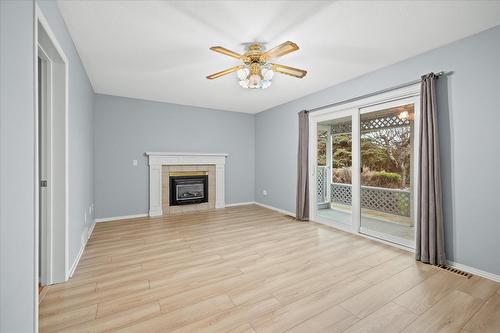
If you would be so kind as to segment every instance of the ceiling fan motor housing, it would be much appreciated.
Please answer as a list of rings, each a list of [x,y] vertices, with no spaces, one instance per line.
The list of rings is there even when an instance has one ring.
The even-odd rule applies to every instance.
[[[248,51],[244,53],[242,59],[245,64],[249,65],[256,62],[261,63],[263,59],[262,58],[262,48],[260,44],[256,43],[248,45]]]

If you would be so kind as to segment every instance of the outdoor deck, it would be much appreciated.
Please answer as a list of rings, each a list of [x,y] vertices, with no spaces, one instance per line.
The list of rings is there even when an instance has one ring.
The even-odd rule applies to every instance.
[[[415,232],[413,214],[411,203],[412,199],[412,192],[408,189],[396,189],[368,186],[361,186],[361,217],[360,232],[369,235],[385,239],[384,235],[389,235],[389,238],[396,242],[413,248],[414,244]],[[326,167],[318,165],[317,190],[318,216],[325,220],[348,225],[352,225],[352,215],[351,211],[352,199],[352,184],[333,183],[329,181],[328,171]]]

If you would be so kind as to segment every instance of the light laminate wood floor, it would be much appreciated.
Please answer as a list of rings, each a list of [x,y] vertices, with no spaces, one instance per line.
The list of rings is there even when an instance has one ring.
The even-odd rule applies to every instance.
[[[213,211],[150,219],[124,220],[97,224],[74,276],[66,283],[49,287],[40,305],[40,332],[212,332],[216,333],[285,332],[500,332],[500,284],[477,277],[468,279],[432,266],[416,263],[411,254],[383,244],[313,223],[302,223],[262,207],[251,205]]]

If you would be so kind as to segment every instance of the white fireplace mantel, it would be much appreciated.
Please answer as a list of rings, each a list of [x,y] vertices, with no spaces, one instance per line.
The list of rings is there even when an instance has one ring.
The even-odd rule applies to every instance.
[[[224,185],[225,177],[225,161],[228,154],[222,153],[193,153],[171,152],[145,152],[149,160],[149,168],[150,172],[149,177],[149,216],[159,216],[163,214],[162,207],[162,165],[215,165],[216,169],[216,189],[215,208],[225,208],[225,202]]]

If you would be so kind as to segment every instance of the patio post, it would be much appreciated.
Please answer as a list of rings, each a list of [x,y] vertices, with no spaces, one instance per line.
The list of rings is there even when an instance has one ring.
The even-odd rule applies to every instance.
[[[330,128],[327,135],[326,150],[326,166],[327,182],[325,183],[326,189],[326,197],[328,205],[328,207],[330,207],[331,201],[331,187],[333,172],[333,150],[332,146],[333,140],[332,141],[333,135],[333,126],[330,126]]]

